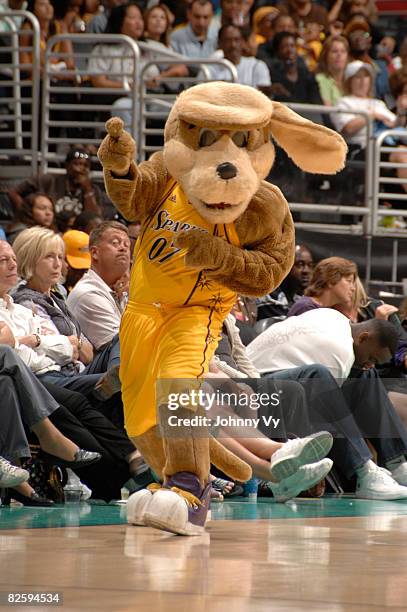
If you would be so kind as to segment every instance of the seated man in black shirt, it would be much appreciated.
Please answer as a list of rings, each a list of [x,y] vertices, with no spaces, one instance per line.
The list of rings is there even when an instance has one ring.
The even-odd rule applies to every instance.
[[[257,306],[257,320],[273,317],[286,317],[289,309],[304,293],[310,282],[314,265],[312,253],[306,245],[296,245],[295,252],[295,260],[292,268],[289,274],[284,280],[280,286],[271,293],[256,300]]]
[[[299,62],[297,52],[295,35],[288,32],[280,32],[273,38],[274,58],[267,62],[269,67],[272,84],[273,99],[282,102],[291,102],[315,104],[322,104],[317,83],[313,74],[308,70],[303,62]]]

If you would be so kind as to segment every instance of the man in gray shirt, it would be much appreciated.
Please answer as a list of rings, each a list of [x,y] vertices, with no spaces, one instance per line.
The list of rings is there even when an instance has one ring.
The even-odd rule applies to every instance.
[[[170,39],[171,47],[178,53],[191,58],[208,58],[213,54],[217,46],[217,39],[218,27],[212,23],[213,13],[213,7],[210,0],[193,0],[189,7],[187,12],[188,24],[184,27],[178,29],[173,32]]]

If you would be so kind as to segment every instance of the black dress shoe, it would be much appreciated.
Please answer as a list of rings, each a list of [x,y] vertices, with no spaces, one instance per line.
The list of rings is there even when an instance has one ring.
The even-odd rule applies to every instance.
[[[39,454],[39,457],[49,464],[58,466],[63,467],[67,467],[73,469],[79,469],[83,467],[87,467],[100,460],[102,457],[101,453],[79,449],[76,453],[73,461],[69,461],[55,456],[47,453],[41,450]]]
[[[30,497],[24,495],[19,492],[9,489],[3,503],[5,505],[10,505],[10,500],[13,499],[21,503],[25,506],[38,507],[52,507],[55,505],[53,501],[49,499],[39,496],[34,490]]]

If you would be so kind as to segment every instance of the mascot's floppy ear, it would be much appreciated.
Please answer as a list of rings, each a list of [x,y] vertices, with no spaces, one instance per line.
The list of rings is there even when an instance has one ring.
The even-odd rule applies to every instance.
[[[271,133],[277,144],[281,146],[298,167],[307,172],[321,174],[334,174],[343,168],[345,163],[347,148],[345,141],[339,134],[330,129],[314,123],[302,117],[286,106],[278,102],[273,102],[273,109],[270,123]]]

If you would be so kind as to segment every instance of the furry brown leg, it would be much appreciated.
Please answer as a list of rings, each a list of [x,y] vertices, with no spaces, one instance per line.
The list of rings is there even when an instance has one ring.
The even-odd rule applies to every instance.
[[[195,412],[184,408],[179,408],[176,413],[179,424],[175,427],[168,424],[168,416],[174,416],[174,413],[168,411],[167,406],[161,406],[159,410],[160,422],[160,427],[163,435],[166,460],[164,471],[164,476],[167,478],[179,472],[189,472],[196,475],[199,479],[203,488],[208,483],[210,467],[209,450],[209,435],[208,428],[203,425],[192,426],[188,424],[184,424],[193,417],[199,416],[199,411]]]
[[[163,471],[165,463],[165,454],[164,450],[163,439],[157,425],[140,436],[132,437],[131,439],[144,458],[147,464],[150,466],[160,479],[163,478]]]

